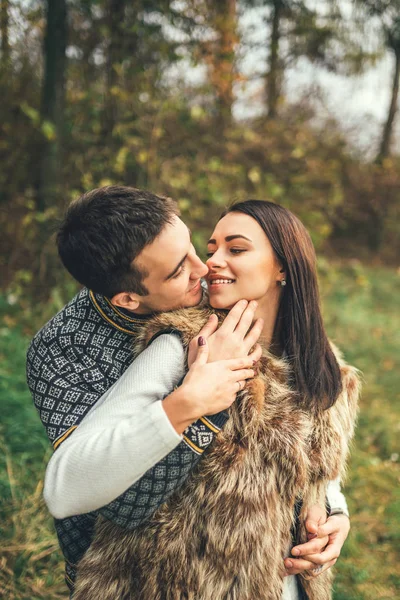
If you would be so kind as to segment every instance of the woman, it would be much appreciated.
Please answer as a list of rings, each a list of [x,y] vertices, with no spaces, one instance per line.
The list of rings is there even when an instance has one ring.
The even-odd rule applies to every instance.
[[[256,317],[264,318],[262,338],[264,353],[257,378],[250,382],[230,410],[230,419],[203,461],[201,469],[191,475],[185,485],[138,531],[127,533],[108,523],[99,523],[94,543],[81,562],[75,596],[76,600],[105,599],[182,599],[277,600],[282,597],[284,576],[282,561],[292,545],[292,539],[305,540],[305,532],[300,526],[309,507],[316,503],[325,504],[327,482],[343,474],[349,439],[353,433],[358,392],[358,381],[354,369],[343,364],[326,337],[320,313],[314,250],[305,228],[289,211],[271,203],[252,200],[234,205],[219,221],[209,242],[208,279],[210,305],[216,309],[228,309],[242,298],[259,302]],[[148,326],[147,340],[166,327],[180,328],[185,346],[207,319],[211,312],[206,307],[157,316]],[[311,600],[330,599],[330,573],[325,571],[318,579],[302,580],[301,591]],[[295,588],[285,597],[299,597]]]

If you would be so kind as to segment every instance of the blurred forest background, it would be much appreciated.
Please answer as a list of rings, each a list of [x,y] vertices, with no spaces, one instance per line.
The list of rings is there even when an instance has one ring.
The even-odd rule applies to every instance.
[[[330,336],[343,348],[347,359],[363,371],[365,383],[359,427],[346,492],[352,515],[352,532],[337,566],[335,600],[384,600],[400,598],[400,488],[399,439],[400,435],[399,278],[400,222],[399,218],[400,172],[398,99],[400,71],[400,0],[46,0],[0,0],[0,360],[0,490],[1,498],[0,597],[9,600],[57,599],[67,597],[62,575],[62,563],[51,521],[41,498],[44,470],[51,451],[25,385],[25,353],[29,339],[78,289],[57,261],[53,232],[67,204],[88,189],[112,183],[132,185],[167,194],[178,201],[185,221],[191,226],[198,251],[203,254],[205,240],[222,208],[233,200],[252,197],[274,200],[293,210],[310,229],[318,254],[325,315]],[[357,115],[358,130],[345,127],[350,104],[335,91],[335,77],[356,83],[372,69],[388,71],[383,118],[374,126],[367,110]],[[295,85],[314,72],[330,83],[322,87],[313,77],[308,86]],[[327,109],[329,97],[337,98],[334,112]]]

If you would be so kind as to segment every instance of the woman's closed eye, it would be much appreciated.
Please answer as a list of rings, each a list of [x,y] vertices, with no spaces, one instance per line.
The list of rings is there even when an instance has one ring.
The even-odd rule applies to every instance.
[[[230,247],[229,252],[234,255],[240,254],[247,251],[246,250],[246,249],[235,248],[231,248]],[[213,257],[214,252],[210,252],[212,251],[208,252],[207,253],[206,255],[209,259],[212,255]]]

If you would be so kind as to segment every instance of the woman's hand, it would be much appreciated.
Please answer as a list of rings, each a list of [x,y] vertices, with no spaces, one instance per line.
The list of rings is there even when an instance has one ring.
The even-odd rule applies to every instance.
[[[258,305],[256,301],[252,301],[249,303],[245,300],[238,301],[228,314],[221,326],[217,330],[218,324],[218,320],[216,315],[211,315],[208,321],[196,337],[191,342],[189,346],[188,359],[188,366],[190,367],[196,358],[198,350],[198,340],[200,336],[206,339],[209,347],[209,351],[208,362],[238,358],[249,356],[250,359],[257,361],[261,356],[262,351],[257,342],[261,334],[264,322],[263,319],[257,319],[252,327],[256,309]],[[250,350],[255,346],[253,352],[249,355]]]
[[[175,430],[180,434],[192,423],[202,416],[215,414],[228,408],[234,401],[238,392],[244,388],[247,379],[254,377],[253,361],[251,357],[238,358],[216,361],[211,363],[207,362],[209,349],[205,338],[200,337],[198,341],[199,348],[196,360],[194,361],[182,383],[177,389],[164,399],[163,406],[168,417]]]
[[[294,547],[291,551],[292,557],[285,559],[285,566],[288,575],[295,575],[304,572],[308,572],[304,575],[309,578],[317,576],[335,564],[340,554],[343,545],[348,535],[350,528],[350,519],[345,515],[334,515],[328,518],[320,506],[315,505],[309,511],[306,523],[309,541],[303,544]]]

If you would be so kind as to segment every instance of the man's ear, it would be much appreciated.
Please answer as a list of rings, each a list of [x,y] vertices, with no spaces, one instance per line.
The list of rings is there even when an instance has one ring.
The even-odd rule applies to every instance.
[[[122,292],[117,294],[111,298],[111,303],[116,306],[135,312],[138,308],[140,304],[140,296],[132,292]]]

